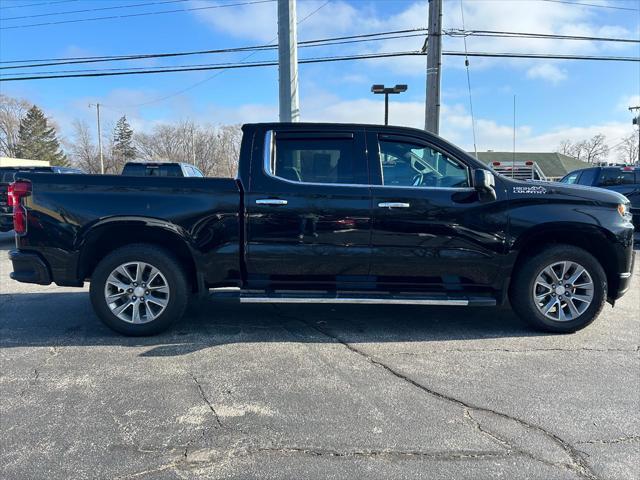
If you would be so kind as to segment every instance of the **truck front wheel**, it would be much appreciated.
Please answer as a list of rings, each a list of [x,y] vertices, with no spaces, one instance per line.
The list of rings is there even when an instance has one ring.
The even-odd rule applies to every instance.
[[[164,330],[183,315],[189,295],[189,291],[185,274],[180,264],[170,253],[161,248],[146,244],[135,244],[117,249],[108,255],[98,264],[91,278],[90,291],[91,302],[98,317],[110,328],[122,334],[130,336],[143,336],[156,334]]]
[[[511,286],[510,297],[512,308],[523,319],[538,329],[554,332],[565,333],[574,332],[587,326],[596,319],[603,307],[606,300],[607,284],[606,274],[598,261],[585,250],[570,245],[555,245],[546,249],[525,261],[516,272]]]

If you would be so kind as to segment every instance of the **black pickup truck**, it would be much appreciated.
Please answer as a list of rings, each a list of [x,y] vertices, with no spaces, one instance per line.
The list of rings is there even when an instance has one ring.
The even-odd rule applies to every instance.
[[[584,327],[595,319],[607,300],[612,303],[628,290],[633,269],[633,231],[626,197],[610,191],[550,183],[519,182],[494,174],[469,154],[438,137],[417,129],[367,125],[277,123],[244,125],[238,179],[23,174],[11,188],[17,248],[9,253],[14,269],[11,278],[23,282],[79,286],[90,280],[90,297],[96,313],[109,327],[128,335],[147,335],[162,331],[181,316],[192,294],[235,298],[243,303],[333,303],[495,306],[509,302],[514,310],[537,328],[568,333]]]

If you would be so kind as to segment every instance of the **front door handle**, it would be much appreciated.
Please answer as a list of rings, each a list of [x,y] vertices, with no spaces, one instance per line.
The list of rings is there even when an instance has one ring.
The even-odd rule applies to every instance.
[[[280,206],[287,205],[289,201],[282,199],[257,199],[255,204],[262,205],[269,205]]]
[[[383,208],[409,208],[410,204],[409,203],[397,202],[380,202],[382,203],[378,203],[378,207]]]

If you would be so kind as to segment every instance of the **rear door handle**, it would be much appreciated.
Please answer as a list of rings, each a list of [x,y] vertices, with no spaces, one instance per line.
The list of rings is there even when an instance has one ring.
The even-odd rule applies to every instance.
[[[269,205],[280,206],[287,205],[289,201],[282,199],[257,199],[255,204],[262,205]]]
[[[378,207],[383,208],[409,208],[410,204],[409,203],[397,202],[380,202],[382,203],[378,203]]]

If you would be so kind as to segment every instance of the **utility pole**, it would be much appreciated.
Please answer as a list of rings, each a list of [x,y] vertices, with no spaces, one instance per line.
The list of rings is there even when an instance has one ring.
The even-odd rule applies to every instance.
[[[426,105],[425,110],[425,130],[435,134],[439,134],[440,94],[441,73],[442,39],[441,31],[442,29],[442,0],[429,0],[429,21],[427,43]]]
[[[637,116],[633,119],[633,124],[635,124],[638,128],[638,157],[636,161],[636,164],[640,166],[640,106],[636,106],[634,107],[629,107],[629,111],[634,111],[639,112]]]
[[[102,142],[101,130],[100,113],[100,104],[96,102],[97,120],[98,143],[101,170],[101,174],[105,174],[104,165],[103,153]],[[93,107],[93,104],[90,104],[89,107]]]
[[[279,116],[280,122],[299,122],[298,77],[297,36],[296,5],[296,0],[278,0],[278,52],[279,74]]]

